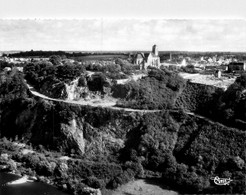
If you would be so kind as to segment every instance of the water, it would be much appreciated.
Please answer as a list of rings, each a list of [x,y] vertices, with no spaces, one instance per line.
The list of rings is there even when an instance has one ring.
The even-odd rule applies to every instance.
[[[9,185],[4,185],[8,182],[13,181],[20,178],[21,177],[12,174],[4,173],[0,173],[0,195],[69,195],[47,184],[40,182],[28,182],[23,184]]]

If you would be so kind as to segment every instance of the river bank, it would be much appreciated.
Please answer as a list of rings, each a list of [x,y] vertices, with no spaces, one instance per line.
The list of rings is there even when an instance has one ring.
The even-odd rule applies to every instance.
[[[53,175],[47,176],[49,175],[44,176],[45,174],[43,169],[43,175],[37,173],[38,168],[31,168],[26,165],[33,167],[32,163],[25,161],[26,162],[17,161],[16,153],[27,156],[30,161],[35,160],[37,156],[41,157],[43,155],[25,145],[20,147],[20,144],[16,144],[15,142],[8,143],[9,146],[13,146],[12,151],[6,152],[8,151],[1,151],[0,160],[0,175],[1,181],[0,194],[11,195],[16,195],[11,191],[16,189],[16,192],[26,192],[23,194],[31,195],[38,194],[32,193],[32,189],[40,189],[39,191],[44,193],[48,195],[51,194],[53,195],[60,194],[64,195],[69,194],[75,194],[73,189],[77,186],[70,186],[68,180],[72,179],[65,176],[67,163],[65,162],[69,160],[74,160],[70,157],[57,157],[62,164],[62,166],[58,165],[59,169],[55,170]],[[94,189],[81,184],[80,183],[81,187],[84,191],[87,190],[88,194],[99,195],[122,195],[126,193],[136,195],[160,194],[171,195],[176,195],[177,193],[173,191],[167,190],[169,188],[158,185],[158,182],[149,179],[136,179],[125,184],[121,186],[114,190],[110,190],[104,189],[102,191],[98,189]],[[38,182],[28,182],[29,178]],[[40,160],[36,163],[41,164],[43,163]],[[66,181],[62,178],[62,176],[66,178]],[[33,158],[32,160],[29,158]]]
[[[14,162],[18,164],[15,169],[11,170],[11,172],[0,172],[0,194],[11,195],[19,195],[20,192],[26,195],[44,195],[42,194],[51,195],[64,195],[73,194],[68,189],[66,185],[62,185],[57,182],[55,182],[56,178],[49,177],[39,176],[34,171],[32,172],[19,163],[9,159],[12,164]],[[89,194],[102,195],[123,195],[127,194],[136,195],[175,195],[179,194],[175,191],[169,190],[167,186],[159,185],[160,183],[154,179],[136,179],[125,184],[121,186],[114,190],[109,190],[105,189],[101,191],[99,190],[93,192],[93,188],[88,188],[87,190],[92,192]],[[7,162],[5,167],[11,168]],[[29,182],[30,178],[36,181],[34,182]],[[8,157],[6,153],[0,156]],[[29,170],[29,176],[25,175]],[[36,189],[38,192],[37,194]]]
[[[30,169],[25,166],[25,163],[21,163],[16,161],[11,158],[11,154],[6,153],[2,153],[0,159],[1,167],[0,165],[1,182],[0,184],[6,188],[12,187],[16,188],[17,186],[18,190],[21,186],[28,186],[33,185],[36,187],[45,185],[44,190],[48,185],[48,189],[52,189],[53,188],[55,190],[51,190],[52,192],[57,191],[57,194],[68,194],[68,193],[67,189],[58,188],[60,187],[54,182],[55,178],[56,177],[46,177],[41,175],[37,175],[35,171]],[[6,195],[8,194],[7,192]]]
[[[69,194],[62,191],[61,191],[56,188],[42,182],[36,182],[28,183],[30,182],[12,185],[5,185],[9,182],[15,181],[16,180],[20,178],[20,176],[14,174],[8,173],[0,172],[0,194],[7,195],[21,195],[19,194],[32,195],[67,195]]]
[[[22,186],[28,186],[32,185],[36,186],[43,185],[49,186],[49,188],[54,188],[58,193],[48,193],[44,191],[44,193],[48,195],[59,194],[77,194],[78,189],[89,194],[100,195],[101,193],[99,189],[94,189],[82,184],[78,181],[68,177],[68,168],[67,161],[71,158],[62,158],[61,154],[46,151],[40,152],[33,149],[30,146],[26,145],[17,144],[16,142],[12,142],[5,139],[1,139],[0,144],[1,145],[0,152],[0,173],[1,175],[10,179],[6,180],[2,180],[3,189],[1,189],[0,194],[8,195],[15,195],[15,194],[5,192],[7,187],[7,192],[10,187],[18,188],[22,192]],[[30,182],[29,183],[30,179],[38,182]],[[36,195],[34,192],[29,195]],[[21,193],[27,195],[30,193]],[[44,189],[47,187],[40,187]],[[5,193],[1,193],[2,190]],[[52,192],[55,190],[51,190]]]

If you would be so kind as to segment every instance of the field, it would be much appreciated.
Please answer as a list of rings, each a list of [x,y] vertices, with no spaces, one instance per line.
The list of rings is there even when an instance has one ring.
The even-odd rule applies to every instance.
[[[100,55],[90,55],[86,56],[74,57],[75,60],[81,61],[96,60],[107,60],[119,58],[123,59],[127,59],[128,57],[127,55],[119,54],[104,54]]]

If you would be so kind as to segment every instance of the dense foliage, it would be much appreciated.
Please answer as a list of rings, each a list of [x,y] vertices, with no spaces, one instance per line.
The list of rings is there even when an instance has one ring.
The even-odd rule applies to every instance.
[[[219,100],[220,96],[223,94],[223,90],[215,87],[214,86],[204,85],[196,83],[187,82],[186,87],[182,92],[177,99],[176,104],[175,106],[178,108],[182,108],[186,110],[204,115],[208,115],[213,113],[216,108],[215,106]]]
[[[127,75],[134,72],[137,68],[138,70],[138,66],[132,64],[127,60],[125,60],[118,58],[115,60],[106,61],[100,60],[95,60],[94,62],[88,61],[82,63],[86,66],[86,70],[93,71],[103,72],[103,73],[107,74],[108,77],[112,79],[122,79],[127,78]]]
[[[234,121],[238,119],[246,122],[246,114],[245,116],[246,110],[246,75],[245,73],[236,79],[236,80],[226,91],[222,96],[219,103],[219,109],[218,107],[219,112],[223,112],[221,113],[223,119],[228,120]]]
[[[5,67],[10,67],[11,68],[15,66],[13,65],[15,64],[4,61],[0,60],[0,71],[3,71]],[[19,65],[22,66],[22,64]]]
[[[126,96],[118,104],[119,106],[126,107],[145,109],[159,109],[172,108],[180,92],[185,86],[185,81],[177,74],[164,69],[163,70],[153,69],[148,72],[148,76],[143,78],[136,82],[130,82],[125,85],[120,85],[114,88],[113,93],[116,97],[122,97],[122,95],[117,96],[122,93],[121,91],[125,92]]]
[[[177,112],[173,117],[179,121],[183,121],[178,133],[178,139],[174,150],[174,154],[178,162],[188,165],[188,171],[195,172],[198,177],[200,177],[200,181],[206,186],[204,192],[211,193],[242,193],[246,190],[245,186],[242,182],[246,177],[242,175],[245,170],[245,162],[246,158],[244,149],[245,147],[245,133],[236,129],[229,128],[224,126],[191,116],[181,116]],[[229,178],[233,178],[236,180],[226,188],[221,188],[215,185],[209,178],[216,176]],[[185,182],[185,177],[180,179]]]
[[[98,91],[104,93],[104,89],[110,87],[109,80],[122,79],[128,78],[127,74],[128,74],[134,70],[134,66],[125,60],[117,59],[114,64],[114,61],[98,61],[94,63],[89,62],[85,64],[72,63],[68,62],[62,62],[60,57],[55,55],[50,57],[50,61],[43,61],[26,64],[24,68],[25,77],[28,82],[33,85],[36,89],[42,93],[50,97],[66,99],[67,97],[67,93],[66,84],[68,85],[75,79],[79,78],[79,82],[78,87],[83,87],[87,88],[92,92]],[[94,71],[94,74],[91,76],[85,74],[85,69],[89,71]],[[80,94],[81,97],[87,96],[85,94]],[[82,90],[82,93],[86,93],[86,90]]]
[[[68,80],[70,81],[81,75],[84,71],[84,67],[80,65],[72,64],[68,64],[55,66],[51,63],[46,61],[42,61],[40,62],[34,63],[30,63],[25,66],[24,69],[25,76],[28,81],[33,84],[37,87],[40,88],[47,80],[60,81]]]
[[[85,70],[83,66],[82,65],[66,63],[62,65],[57,62],[52,62],[54,63],[58,63],[54,65],[50,62],[46,61],[42,61],[40,62],[33,63],[29,63],[24,67],[25,79],[31,84],[38,90],[45,94],[49,95],[51,97],[60,98],[64,98],[67,96],[65,88],[65,83],[73,80],[83,74]],[[62,93],[63,95],[64,96],[60,97]]]
[[[10,101],[14,99],[18,99],[27,97],[28,91],[28,89],[24,82],[22,73],[18,72],[15,68],[11,71],[13,72],[5,73],[7,72],[1,72],[0,75],[0,103],[4,101]]]
[[[187,83],[186,87],[178,98],[175,106],[178,108],[182,108],[208,117],[213,120],[221,122],[229,126],[236,127],[240,129],[245,130],[246,126],[246,114],[245,116],[246,110],[246,93],[245,95],[246,87],[246,74],[242,74],[242,75],[238,77],[234,83],[225,91],[221,89],[211,86],[194,83]]]

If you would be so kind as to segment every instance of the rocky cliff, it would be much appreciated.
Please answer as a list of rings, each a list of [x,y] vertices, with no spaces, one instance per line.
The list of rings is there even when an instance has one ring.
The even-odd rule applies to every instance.
[[[1,116],[1,135],[3,136],[15,138],[16,134],[20,138],[37,145],[41,144],[47,147],[66,152],[74,150],[78,153],[83,154],[87,151],[90,151],[94,153],[107,152],[116,148],[122,148],[124,145],[124,137],[129,130],[134,127],[133,119],[126,113],[114,110],[81,106],[58,102],[54,102],[40,99],[36,100],[32,99],[27,99],[25,100],[14,100],[7,108],[6,105],[2,105]]]
[[[70,101],[87,100],[94,99],[97,97],[103,97],[106,95],[111,95],[111,84],[109,80],[102,74],[96,74],[90,75],[84,74],[79,77],[78,77],[73,80],[69,81],[70,80],[60,81],[56,80],[46,81],[41,84],[40,91],[41,93],[53,98],[60,99],[62,99]]]

